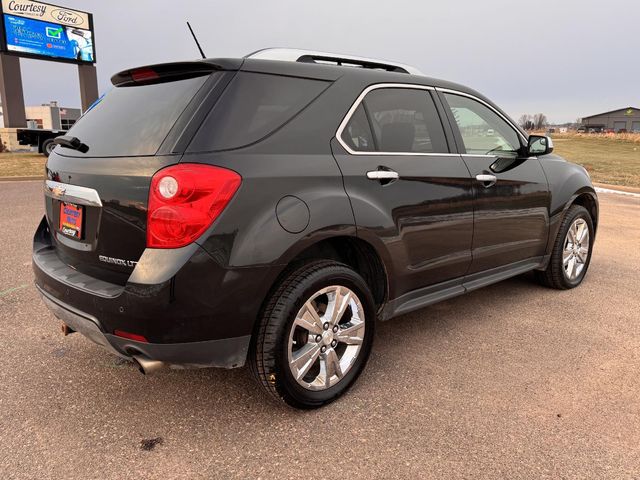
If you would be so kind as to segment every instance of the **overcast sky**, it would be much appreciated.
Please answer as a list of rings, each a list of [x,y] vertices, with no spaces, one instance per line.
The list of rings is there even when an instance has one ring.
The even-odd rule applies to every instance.
[[[640,106],[640,0],[539,0],[532,2],[513,0],[384,1],[344,0],[240,0],[234,1],[172,0],[49,0],[62,5],[94,13],[99,84],[101,93],[108,89],[110,76],[119,70],[145,64],[198,58],[198,53],[185,24],[189,19],[208,57],[242,56],[252,51],[269,46],[282,46],[338,52],[398,61],[414,65],[430,76],[466,84],[490,97],[516,119],[523,113],[544,112],[552,122],[574,121],[577,117],[628,106]],[[80,104],[76,66],[21,58],[26,103],[31,106],[57,99],[64,106],[72,107]]]

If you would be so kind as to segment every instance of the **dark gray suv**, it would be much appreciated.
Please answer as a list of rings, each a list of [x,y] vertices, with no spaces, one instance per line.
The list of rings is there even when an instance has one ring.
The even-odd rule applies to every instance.
[[[169,365],[234,368],[247,363],[267,392],[295,407],[314,408],[334,400],[356,381],[372,348],[376,319],[384,320],[531,270],[547,286],[566,290],[580,284],[588,268],[598,220],[598,200],[586,171],[554,155],[550,138],[525,134],[505,113],[480,94],[460,85],[425,77],[410,66],[368,59],[299,50],[267,49],[240,59],[211,59],[134,68],[112,76],[113,88],[60,139],[48,160],[44,188],[46,213],[34,237],[33,264],[38,288],[47,306],[62,320],[64,333],[79,332],[118,355],[133,360],[145,374]]]

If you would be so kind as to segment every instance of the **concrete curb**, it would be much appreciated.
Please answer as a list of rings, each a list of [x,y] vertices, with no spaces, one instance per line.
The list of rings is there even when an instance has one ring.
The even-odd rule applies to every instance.
[[[592,184],[596,187],[604,189],[613,190],[624,192],[640,194],[640,188],[627,186],[608,184],[595,182]]]
[[[619,195],[628,196],[636,198],[640,198],[640,193],[637,193],[619,190],[605,188],[599,187],[595,187],[596,192],[601,193],[615,194]]]

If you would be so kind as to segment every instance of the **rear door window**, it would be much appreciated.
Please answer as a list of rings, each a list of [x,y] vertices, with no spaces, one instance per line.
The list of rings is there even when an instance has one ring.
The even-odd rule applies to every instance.
[[[295,77],[246,72],[239,72],[210,113],[188,148],[188,152],[201,152],[234,149],[254,143],[269,135],[294,117],[309,104],[328,87],[329,82]]]
[[[69,156],[103,157],[118,156],[139,156],[154,155],[181,114],[209,76],[198,77],[162,83],[115,87],[90,109],[69,131],[67,135],[76,137],[90,148],[85,154],[75,150],[58,147],[59,153]]]
[[[362,103],[371,127],[376,151],[388,153],[448,153],[448,147],[442,125],[433,100],[429,92],[423,89],[401,88],[380,88],[372,91],[367,94]],[[349,133],[356,124],[362,123],[357,109],[354,115],[343,132],[342,138],[348,145]],[[363,148],[351,148],[354,150],[367,151]]]
[[[356,151],[369,152],[375,150],[374,140],[369,121],[365,112],[363,104],[361,103],[354,112],[341,134],[342,141],[347,144],[351,150]]]

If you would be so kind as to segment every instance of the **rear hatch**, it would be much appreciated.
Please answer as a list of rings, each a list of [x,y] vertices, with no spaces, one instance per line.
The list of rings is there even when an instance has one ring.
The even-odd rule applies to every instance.
[[[112,78],[113,88],[89,109],[67,134],[67,146],[58,145],[47,161],[47,179],[45,187],[46,216],[54,249],[60,260],[80,272],[108,282],[124,285],[146,246],[146,216],[151,177],[160,169],[178,163],[193,133],[239,66],[241,62],[223,61],[218,63],[192,62],[152,66],[121,72]]]

